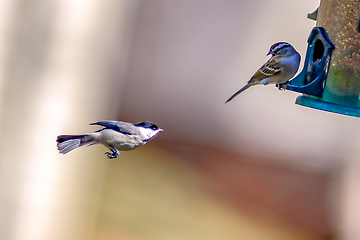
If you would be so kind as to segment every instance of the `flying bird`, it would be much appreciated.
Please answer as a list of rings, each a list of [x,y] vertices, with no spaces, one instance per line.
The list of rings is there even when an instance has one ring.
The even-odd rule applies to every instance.
[[[153,123],[148,121],[133,123],[118,121],[101,121],[94,123],[89,124],[91,125],[98,125],[104,127],[97,131],[85,134],[77,135],[61,135],[57,137],[57,148],[61,154],[65,154],[73,150],[82,146],[88,146],[96,144],[101,144],[108,148],[112,152],[106,152],[107,158],[112,159],[118,157],[121,151],[126,151],[134,149],[145,144],[152,139],[163,130]]]

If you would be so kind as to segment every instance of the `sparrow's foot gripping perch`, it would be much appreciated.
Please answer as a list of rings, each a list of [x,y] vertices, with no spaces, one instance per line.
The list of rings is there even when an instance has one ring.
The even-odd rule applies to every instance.
[[[105,152],[105,155],[110,159],[112,159],[118,157],[120,154],[119,150],[118,150],[114,148],[108,148],[112,151],[110,152]]]
[[[284,83],[282,83],[276,84],[276,87],[280,90],[286,90],[286,85],[288,82]]]

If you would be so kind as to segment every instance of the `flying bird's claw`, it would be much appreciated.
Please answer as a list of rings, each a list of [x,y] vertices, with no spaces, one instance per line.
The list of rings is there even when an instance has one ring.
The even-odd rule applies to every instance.
[[[114,157],[112,152],[105,152],[105,154],[109,159],[113,159]]]
[[[117,157],[121,154],[120,153],[117,149],[109,149],[113,152],[105,152],[105,155],[110,159],[112,159]]]

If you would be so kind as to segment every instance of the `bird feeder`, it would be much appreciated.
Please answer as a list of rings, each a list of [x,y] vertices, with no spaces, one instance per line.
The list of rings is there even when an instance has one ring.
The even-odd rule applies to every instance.
[[[299,92],[303,94],[296,99],[296,104],[331,112],[353,116],[360,117],[360,20],[360,6],[359,1],[349,0],[322,0],[317,12],[309,14],[309,18],[317,20],[317,26],[312,30],[308,39],[308,45],[307,52],[303,69],[299,75],[287,83],[282,85],[283,89]]]

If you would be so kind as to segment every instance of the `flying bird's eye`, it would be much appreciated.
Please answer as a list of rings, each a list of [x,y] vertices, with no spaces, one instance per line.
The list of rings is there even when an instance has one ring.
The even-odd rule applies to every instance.
[[[159,128],[155,125],[152,125],[151,129],[156,130]]]

